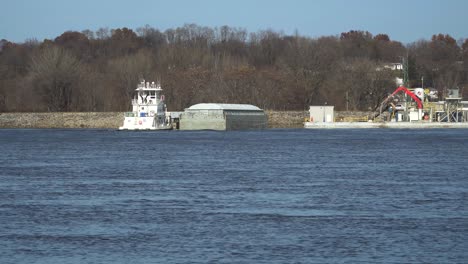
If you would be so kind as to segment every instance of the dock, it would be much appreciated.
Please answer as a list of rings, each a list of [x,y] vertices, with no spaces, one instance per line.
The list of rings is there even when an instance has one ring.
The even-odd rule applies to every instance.
[[[364,129],[377,128],[400,129],[422,129],[445,128],[461,128],[468,129],[468,123],[464,122],[400,122],[304,122],[304,128],[311,129]]]

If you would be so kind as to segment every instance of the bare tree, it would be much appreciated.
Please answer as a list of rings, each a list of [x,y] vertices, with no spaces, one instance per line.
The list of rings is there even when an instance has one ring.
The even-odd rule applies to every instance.
[[[30,84],[34,91],[41,97],[46,106],[48,111],[68,111],[72,110],[74,90],[78,87],[81,74],[81,64],[79,60],[71,54],[62,48],[54,46],[50,46],[45,48],[31,58],[31,62],[29,72],[29,76]]]
[[[96,32],[96,36],[98,39],[105,40],[109,38],[110,38],[111,35],[110,32],[109,28],[105,27],[106,28],[99,28]]]
[[[130,100],[132,97],[137,84],[139,83],[141,79],[150,79],[155,75],[152,72],[153,63],[149,51],[143,50],[134,55],[130,55],[109,61],[107,71],[109,78],[107,79],[108,85],[114,86],[113,90],[114,94],[109,94],[108,100],[115,105],[116,108],[120,110],[125,110],[130,108]]]
[[[179,27],[162,31],[147,25],[134,30],[125,27],[115,29],[101,28],[94,32],[87,30],[80,32],[67,31],[53,40],[33,40],[18,44],[0,39],[0,111],[104,111],[127,110],[136,85],[142,77],[149,81],[161,80],[170,110],[181,110],[197,102],[251,103],[267,109],[302,110],[313,104],[333,104],[338,109],[345,109],[347,102],[350,109],[363,110],[373,109],[388,92],[394,89],[394,78],[403,72],[378,70],[380,63],[397,62],[408,58],[410,83],[412,87],[420,86],[424,76],[424,87],[438,88],[441,94],[444,89],[468,87],[468,40],[456,41],[447,34],[436,34],[429,40],[423,40],[404,46],[383,33],[373,36],[370,32],[353,30],[340,35],[312,38],[295,34],[289,35],[271,30],[248,33],[245,29],[226,26],[211,28],[189,23]]]

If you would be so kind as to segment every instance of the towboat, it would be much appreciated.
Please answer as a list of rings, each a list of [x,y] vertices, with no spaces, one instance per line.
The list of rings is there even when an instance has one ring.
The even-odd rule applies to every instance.
[[[150,83],[143,80],[138,85],[131,103],[132,103],[132,112],[126,112],[124,115],[124,119],[123,126],[119,127],[119,130],[168,130],[172,129],[172,126],[170,117],[167,113],[167,108],[164,99],[164,95],[161,95],[162,89],[159,83],[152,82]]]

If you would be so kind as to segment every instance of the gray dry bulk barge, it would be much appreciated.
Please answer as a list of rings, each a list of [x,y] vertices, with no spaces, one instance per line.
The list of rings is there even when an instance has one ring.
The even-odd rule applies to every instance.
[[[267,128],[267,115],[263,110],[255,106],[246,104],[227,104],[205,103],[200,103],[187,108],[181,115],[180,120],[180,130],[232,130],[255,129],[263,129]]]

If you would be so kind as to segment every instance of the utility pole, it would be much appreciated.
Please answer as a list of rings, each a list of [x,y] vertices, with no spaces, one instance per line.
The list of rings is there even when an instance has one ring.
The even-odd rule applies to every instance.
[[[349,104],[348,91],[346,91],[346,111],[349,111]]]
[[[403,82],[405,87],[408,87],[409,78],[408,67],[408,53],[405,60],[405,58],[403,58],[403,69],[404,73]]]

